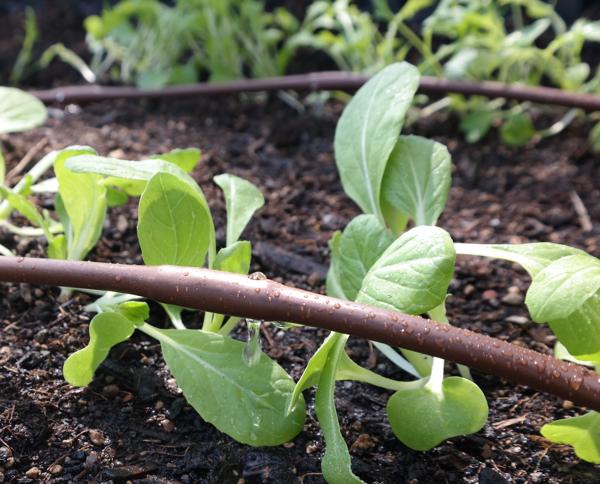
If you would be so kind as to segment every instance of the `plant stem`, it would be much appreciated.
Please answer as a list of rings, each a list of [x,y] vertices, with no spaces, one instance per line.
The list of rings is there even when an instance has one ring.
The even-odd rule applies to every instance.
[[[243,275],[190,267],[166,266],[138,266],[104,263],[16,257],[0,257],[0,280],[106,290],[133,294],[164,303],[211,312],[268,321],[288,321],[352,335],[427,354],[463,364],[558,396],[594,410],[600,410],[600,382],[596,373],[584,367],[559,360],[548,355],[463,329],[414,316],[312,293],[283,285],[267,279],[252,279]]]
[[[241,318],[231,316],[227,321],[218,331],[220,334],[224,335],[228,335],[237,325],[241,319]]]
[[[45,156],[32,167],[11,190],[20,195],[28,183],[34,183],[47,171],[52,167],[57,153],[54,151],[49,153]],[[4,220],[8,218],[12,210],[12,206],[5,199],[0,205],[0,220]]]

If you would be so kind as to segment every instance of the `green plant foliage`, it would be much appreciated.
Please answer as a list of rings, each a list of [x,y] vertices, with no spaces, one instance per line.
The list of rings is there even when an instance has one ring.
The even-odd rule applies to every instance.
[[[592,411],[582,416],[559,420],[545,425],[540,429],[543,436],[552,442],[560,444],[567,444],[573,447],[577,456],[586,461],[596,464],[600,464],[600,413]]]
[[[387,163],[401,129],[405,115],[411,103],[419,82],[419,72],[411,65],[404,63],[390,65],[377,74],[356,93],[351,103],[347,105],[338,123],[334,142],[336,161],[344,189],[365,213],[373,214],[381,218],[380,194],[382,181]]]
[[[165,360],[190,405],[208,422],[240,442],[255,446],[279,445],[288,441],[302,430],[305,416],[305,402],[301,397],[290,412],[285,412],[294,387],[293,381],[282,368],[262,352],[256,364],[250,369],[243,361],[244,343],[218,334],[194,330],[160,330],[153,328],[150,333],[160,341]]]
[[[500,129],[500,135],[505,143],[512,146],[523,146],[537,133],[530,118],[526,113],[518,113],[509,116]]]
[[[364,279],[356,301],[411,314],[421,314],[438,306],[444,302],[454,269],[455,253],[451,238],[443,229],[429,226],[415,227],[401,236],[388,248],[371,268]]]
[[[526,296],[526,303],[533,319],[538,322],[548,322],[553,331],[571,354],[577,357],[600,352],[600,261],[587,255],[573,255],[562,258],[550,264],[536,275]]]
[[[83,260],[89,252],[96,244],[100,237],[107,209],[106,189],[102,182],[102,177],[91,174],[77,174],[68,169],[65,165],[70,158],[80,155],[95,154],[93,149],[86,147],[71,147],[60,152],[54,162],[54,169],[58,183],[58,194],[63,210],[57,210],[65,231],[66,241],[66,257],[70,260]]]
[[[337,334],[332,339],[333,343],[330,350],[326,352],[322,368],[320,372],[315,400],[315,409],[324,437],[327,446],[321,464],[323,475],[327,482],[331,484],[362,483],[353,473],[351,467],[351,461],[347,446],[341,433],[334,398],[337,366],[345,347],[347,336]]]
[[[446,147],[439,143],[416,136],[400,136],[390,156],[383,181],[382,190],[383,197],[393,206],[409,216],[418,225],[435,225],[446,204],[451,182],[451,157]]]
[[[152,158],[167,161],[177,166],[187,173],[189,173],[193,171],[200,161],[201,157],[201,151],[196,148],[186,148],[182,149],[174,149],[166,153],[152,156]]]
[[[227,219],[226,246],[230,246],[237,241],[246,226],[256,211],[264,205],[264,198],[261,192],[251,183],[243,179],[233,175],[227,174],[224,174],[214,177],[215,183],[222,189],[225,196],[227,215]]]
[[[397,391],[388,401],[387,408],[388,417],[394,433],[404,444],[413,449],[423,451],[431,449],[445,440],[452,437],[476,432],[484,426],[488,415],[488,406],[484,395],[477,385],[467,379],[459,377],[448,377],[443,382],[441,387],[437,389],[427,385],[417,389],[409,389]]]
[[[177,176],[167,173],[157,173],[149,181],[140,199],[138,221],[138,237],[144,261],[148,265],[159,265],[163,264],[198,267],[203,266],[211,241],[210,229],[212,222],[210,214],[204,201],[198,193],[186,183],[181,183]]]
[[[89,326],[90,340],[86,347],[72,354],[64,363],[63,372],[65,379],[71,384],[77,386],[86,386],[92,381],[95,371],[106,358],[111,348],[119,343],[128,340],[135,330],[136,322],[121,314],[113,312],[106,312],[95,315]]]
[[[341,236],[339,254],[340,279],[343,292],[348,299],[355,299],[361,287],[364,277],[373,265],[394,240],[392,233],[384,226],[378,220],[374,215],[359,215],[348,224]]]
[[[250,268],[251,254],[251,244],[247,241],[238,241],[231,245],[223,248],[218,251],[213,267],[214,269],[229,272],[241,274],[248,274]]]
[[[0,133],[18,132],[28,130],[38,126],[44,123],[47,117],[47,111],[43,103],[33,96],[25,92],[15,88],[5,87],[0,87]]]

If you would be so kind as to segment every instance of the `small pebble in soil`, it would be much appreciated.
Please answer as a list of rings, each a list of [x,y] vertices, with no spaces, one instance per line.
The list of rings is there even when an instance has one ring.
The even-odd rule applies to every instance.
[[[520,289],[516,286],[510,286],[507,293],[502,299],[502,302],[509,305],[519,305],[523,303],[523,296]]]
[[[120,389],[119,388],[116,384],[109,384],[104,387],[102,391],[103,395],[107,397],[112,398],[116,397],[119,393]]]
[[[173,431],[175,427],[175,426],[172,421],[167,419],[163,419],[160,423],[165,432],[169,433]]]
[[[104,435],[99,431],[93,429],[89,431],[89,436],[90,440],[93,444],[97,446],[101,446],[105,445],[106,441]]]
[[[467,296],[471,295],[471,294],[475,293],[476,289],[476,287],[475,286],[471,284],[467,284],[464,288],[463,290],[463,294]]]
[[[320,446],[316,443],[311,443],[306,446],[306,453],[309,455],[311,455],[318,451],[319,447]]]
[[[529,322],[529,319],[523,316],[513,315],[506,317],[506,321],[511,323],[518,324],[525,324]]]
[[[35,467],[32,467],[25,472],[26,477],[30,478],[31,479],[36,479],[40,476],[41,472],[39,468],[34,466]]]
[[[497,299],[498,295],[496,291],[491,289],[487,289],[489,290],[485,290],[482,294],[482,298],[487,301],[492,301]]]
[[[322,279],[322,275],[317,272],[313,272],[308,276],[307,281],[311,286],[318,286]]]
[[[573,402],[568,400],[564,400],[562,404],[562,407],[567,410],[569,410],[573,408],[574,404]]]
[[[98,460],[98,458],[95,454],[91,454],[86,457],[84,464],[85,469],[92,469],[96,464]]]
[[[62,465],[58,464],[54,464],[50,466],[49,470],[50,474],[55,475],[57,475],[62,474],[63,470],[64,470]]]

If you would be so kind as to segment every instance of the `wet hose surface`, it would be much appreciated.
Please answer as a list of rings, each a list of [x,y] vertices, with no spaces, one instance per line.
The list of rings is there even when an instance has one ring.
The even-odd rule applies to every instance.
[[[45,90],[28,91],[45,103],[85,103],[113,99],[161,98],[179,98],[205,95],[232,94],[242,92],[285,90],[309,91],[328,90],[356,91],[368,80],[370,76],[340,71],[320,72],[259,79],[246,79],[223,83],[204,83],[176,86],[169,86],[158,89],[139,89],[134,87],[89,85],[69,86]],[[578,108],[588,111],[600,110],[600,96],[594,94],[571,92],[555,88],[511,85],[490,81],[475,82],[454,80],[423,76],[420,82],[419,92],[430,95],[441,96],[451,93],[467,95],[479,95],[491,98],[501,98],[574,108]]]
[[[141,266],[14,257],[0,257],[0,281],[66,286],[131,293],[161,302],[207,311],[255,319],[292,322],[326,329],[369,339],[447,359],[570,400],[579,405],[600,411],[600,375],[590,370],[528,349],[467,330],[421,318],[317,294],[283,285],[266,279],[205,269],[165,266]]]

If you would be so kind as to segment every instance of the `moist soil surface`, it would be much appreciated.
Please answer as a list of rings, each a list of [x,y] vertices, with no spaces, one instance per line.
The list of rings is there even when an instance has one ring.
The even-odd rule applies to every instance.
[[[61,368],[67,356],[87,344],[90,315],[82,310],[91,297],[76,293],[67,302],[58,302],[58,288],[0,283],[0,469],[6,481],[100,481],[242,483],[323,483],[319,468],[324,446],[315,417],[312,391],[306,392],[308,409],[305,429],[289,444],[271,448],[253,448],[237,443],[206,423],[188,406],[164,364],[158,343],[140,333],[113,349],[88,388],[73,388],[62,379]],[[101,154],[135,160],[178,147],[194,146],[203,149],[202,161],[193,173],[214,210],[219,242],[224,243],[224,199],[211,178],[226,171],[247,178],[260,187],[267,200],[243,236],[253,242],[253,269],[297,287],[323,292],[329,255],[327,241],[360,212],[342,191],[332,152],[332,138],[342,105],[333,101],[299,114],[275,96],[255,95],[172,101],[104,102],[80,107],[52,108],[47,124],[30,132],[2,137],[9,170],[31,150],[35,161],[48,151],[74,144],[93,146]],[[458,241],[489,243],[543,241],[571,244],[600,257],[600,171],[587,143],[587,124],[575,126],[561,135],[517,149],[500,144],[494,133],[475,146],[464,143],[458,133],[456,119],[428,118],[404,130],[446,142],[453,156],[453,186],[446,211],[439,223]],[[600,468],[580,461],[568,447],[549,444],[538,433],[543,423],[584,412],[569,402],[475,371],[473,376],[487,396],[490,409],[489,421],[479,433],[445,442],[430,452],[415,452],[403,446],[392,433],[384,411],[390,392],[359,383],[338,382],[336,397],[342,431],[351,450],[354,471],[366,481],[383,483],[478,482],[590,483],[600,481]],[[531,322],[521,300],[530,281],[525,273],[508,262],[460,257],[448,300],[449,317],[454,324],[550,354],[555,339],[546,327]],[[297,379],[327,333],[309,327],[284,330],[266,322],[262,327],[263,349]],[[142,263],[136,236],[136,199],[127,206],[111,209],[102,237],[89,259],[125,263]],[[350,339],[347,351],[358,362],[391,378],[409,379],[364,340]],[[40,239],[18,238],[1,231],[0,242],[23,256],[45,256],[45,247]],[[586,232],[571,198],[578,193],[594,226]],[[166,326],[165,314],[153,306],[151,324]],[[189,312],[184,320],[191,327],[199,327],[202,314]],[[51,209],[53,199],[41,197],[38,204]],[[235,336],[243,339],[246,330],[242,324]]]

